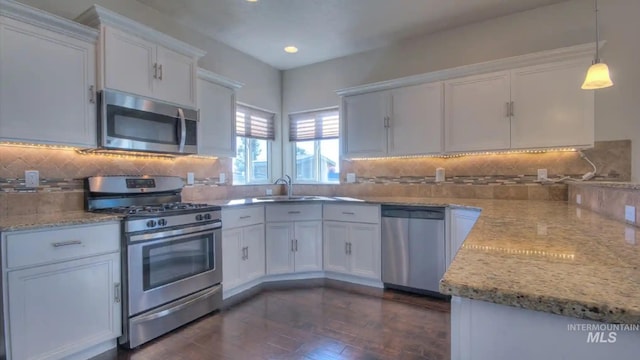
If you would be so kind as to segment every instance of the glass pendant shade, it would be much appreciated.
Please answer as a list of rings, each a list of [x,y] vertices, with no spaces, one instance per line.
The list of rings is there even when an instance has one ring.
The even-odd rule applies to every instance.
[[[589,90],[605,88],[613,86],[608,67],[605,63],[596,62],[589,67],[585,80],[581,88],[585,90]]]

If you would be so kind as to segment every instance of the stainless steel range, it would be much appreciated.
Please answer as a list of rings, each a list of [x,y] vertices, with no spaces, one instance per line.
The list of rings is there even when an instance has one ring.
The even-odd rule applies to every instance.
[[[123,318],[123,334],[119,340],[120,345],[130,348],[134,348],[169,331],[220,308],[222,301],[221,209],[216,206],[181,202],[182,180],[178,177],[154,176],[100,176],[87,178],[86,207],[89,211],[123,214],[122,248]]]

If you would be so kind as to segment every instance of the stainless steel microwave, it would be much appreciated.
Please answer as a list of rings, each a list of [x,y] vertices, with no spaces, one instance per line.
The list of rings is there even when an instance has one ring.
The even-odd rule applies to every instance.
[[[180,154],[197,154],[198,110],[180,107],[176,105],[165,103],[139,96],[111,90],[104,90],[99,97],[100,101],[98,141],[101,147],[107,149],[128,150]]]

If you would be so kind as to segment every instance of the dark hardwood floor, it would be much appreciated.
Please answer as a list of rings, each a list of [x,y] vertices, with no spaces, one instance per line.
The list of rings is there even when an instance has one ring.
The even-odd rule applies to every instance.
[[[263,292],[224,311],[205,317],[132,351],[120,349],[105,353],[91,360],[114,360],[133,359],[137,360],[253,359],[315,359],[320,360],[355,359],[450,359],[450,307],[448,302],[386,290],[382,297],[369,296],[326,287],[313,288],[270,291]]]

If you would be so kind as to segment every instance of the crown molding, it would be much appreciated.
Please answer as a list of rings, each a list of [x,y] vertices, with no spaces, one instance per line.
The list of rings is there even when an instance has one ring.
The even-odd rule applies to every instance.
[[[0,0],[0,15],[8,18],[42,28],[84,41],[95,43],[100,33],[96,30],[73,21],[21,3],[11,0]]]
[[[236,89],[240,89],[244,84],[244,83],[230,79],[210,71],[202,68],[197,68],[197,74],[198,78],[204,80],[212,82],[229,88]]]
[[[587,43],[578,45],[549,50],[501,59],[468,65],[405,77],[396,79],[358,86],[341,89],[335,92],[340,96],[345,96],[361,94],[375,91],[379,91],[431,82],[447,80],[460,77],[497,71],[501,71],[553,62],[575,60],[593,57],[595,50],[595,43]],[[607,42],[603,40],[599,42],[599,49]]]
[[[139,23],[117,13],[97,5],[94,5],[74,19],[78,22],[99,29],[101,25],[109,26],[117,28],[168,48],[189,56],[198,58],[205,55],[206,51],[199,49],[184,42],[176,39],[145,25]]]

